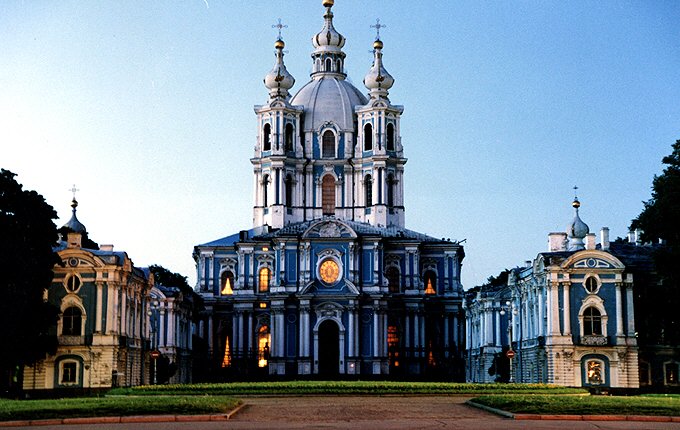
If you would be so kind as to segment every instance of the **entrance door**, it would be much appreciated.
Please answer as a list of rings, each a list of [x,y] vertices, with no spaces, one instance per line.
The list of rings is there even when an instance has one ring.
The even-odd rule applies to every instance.
[[[339,329],[337,324],[331,320],[324,320],[319,327],[319,343],[318,348],[319,358],[319,375],[327,377],[333,377],[339,375]]]

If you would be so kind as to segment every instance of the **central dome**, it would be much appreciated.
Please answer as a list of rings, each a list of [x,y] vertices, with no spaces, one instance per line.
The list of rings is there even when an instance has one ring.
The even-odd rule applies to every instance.
[[[301,88],[290,102],[293,106],[304,106],[304,124],[305,130],[319,130],[323,124],[329,122],[335,123],[341,130],[354,130],[354,107],[368,104],[368,100],[359,90],[346,80],[330,75],[314,78]]]

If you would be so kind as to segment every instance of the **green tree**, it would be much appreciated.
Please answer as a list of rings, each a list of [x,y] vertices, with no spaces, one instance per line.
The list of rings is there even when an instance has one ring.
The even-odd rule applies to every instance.
[[[54,250],[58,238],[56,226],[52,220],[57,218],[56,213],[38,192],[25,190],[15,179],[16,174],[4,169],[0,169],[0,242],[0,316],[0,347],[2,351],[0,355],[0,392],[5,393],[20,386],[22,368],[44,358],[46,353],[54,352],[57,344],[56,336],[49,331],[56,325],[58,309],[44,301],[43,297],[53,278],[53,266],[60,262]]]
[[[673,152],[661,160],[666,166],[661,175],[654,176],[651,199],[644,203],[644,208],[640,215],[632,221],[630,228],[643,230],[642,241],[656,243],[660,239],[664,239],[665,245],[656,248],[653,256],[656,272],[660,282],[651,282],[648,287],[654,291],[645,291],[642,297],[648,297],[640,303],[636,303],[640,315],[650,315],[639,323],[647,325],[646,335],[655,343],[680,344],[680,272],[680,214],[680,139],[672,145]]]
[[[187,281],[187,277],[178,273],[172,272],[164,267],[159,265],[152,265],[148,268],[154,276],[155,283],[167,287],[174,287],[179,289],[183,294],[187,294],[193,292]]]

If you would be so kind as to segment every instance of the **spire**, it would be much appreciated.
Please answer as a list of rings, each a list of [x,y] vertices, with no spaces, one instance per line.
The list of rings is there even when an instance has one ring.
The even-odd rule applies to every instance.
[[[371,26],[372,28],[376,28],[377,33],[373,46],[374,60],[371,68],[364,79],[364,84],[369,91],[370,99],[377,99],[382,98],[386,99],[389,93],[388,91],[394,83],[394,79],[384,67],[382,63],[382,53],[383,43],[380,39],[379,30],[385,26],[384,24],[380,24],[380,20],[376,19],[376,24]]]
[[[578,187],[574,186],[575,196],[571,206],[574,208],[574,217],[571,223],[567,227],[566,231],[569,238],[569,250],[572,251],[580,250],[584,249],[584,244],[583,239],[589,234],[589,227],[580,218],[579,214],[580,202],[575,194]]]
[[[264,77],[264,85],[269,91],[270,99],[275,99],[280,98],[287,99],[289,96],[289,90],[293,87],[295,80],[291,74],[287,70],[283,60],[285,44],[281,36],[281,29],[288,26],[281,23],[281,19],[279,19],[278,24],[271,26],[277,28],[278,28],[278,37],[274,45],[276,52],[276,62],[272,70]]]
[[[321,73],[325,74],[332,73],[343,79],[346,75],[343,71],[343,65],[345,54],[342,50],[346,40],[341,34],[336,31],[333,25],[333,13],[331,9],[334,4],[334,0],[323,0],[323,5],[326,9],[324,16],[324,25],[320,32],[312,38],[312,42],[315,49],[312,54],[312,57],[314,62],[312,75],[313,77]]]

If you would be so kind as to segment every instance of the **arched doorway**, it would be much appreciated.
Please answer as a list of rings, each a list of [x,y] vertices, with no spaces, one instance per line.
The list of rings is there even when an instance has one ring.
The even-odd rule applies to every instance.
[[[318,347],[319,375],[326,377],[333,377],[339,375],[339,327],[335,321],[328,319],[320,323],[318,334],[319,343]]]

